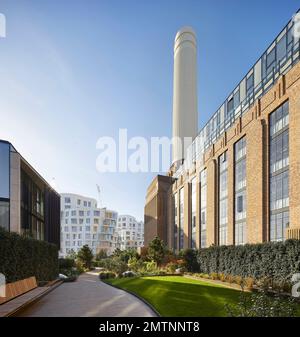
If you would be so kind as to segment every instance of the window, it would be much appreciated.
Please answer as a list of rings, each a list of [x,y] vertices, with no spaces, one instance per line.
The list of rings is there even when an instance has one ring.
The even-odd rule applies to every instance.
[[[85,229],[85,231],[89,232],[90,230],[90,226],[86,226]]]
[[[84,211],[79,211],[79,216],[84,216]]]
[[[179,250],[180,250],[184,248],[184,190],[182,187],[179,191]]]
[[[234,107],[234,99],[232,98],[228,101],[227,106],[227,113],[229,114],[233,111]]]
[[[251,95],[253,93],[254,87],[254,74],[252,73],[246,80],[247,96]]]
[[[178,199],[178,195],[176,192],[174,195],[174,247],[175,251],[177,249],[178,237],[178,202],[177,197]]]
[[[72,232],[77,232],[77,227],[76,226],[72,226]]]
[[[201,188],[200,193],[200,200],[201,216],[200,221],[201,221],[200,225],[201,235],[200,242],[201,240],[201,248],[206,248],[206,218],[207,208],[206,210],[207,204],[207,172],[205,168],[200,174],[200,184]]]
[[[6,143],[0,141],[0,198],[1,198],[9,199],[9,192],[10,172],[10,164],[9,160],[10,156],[10,144]],[[8,228],[8,221],[6,227],[6,223],[2,226]],[[0,226],[3,225],[1,221]],[[2,220],[4,221],[4,217]]]
[[[275,46],[267,55],[267,74],[268,74],[275,68],[276,62],[276,51]]]
[[[68,232],[69,231],[68,226],[65,226],[64,229],[65,232]]]
[[[270,178],[270,241],[281,241],[285,240],[285,232],[289,225],[289,125],[288,127],[289,120],[288,116],[289,110],[289,103],[286,102],[272,113],[269,118],[270,122],[270,166],[269,170]]]
[[[77,224],[77,219],[75,218],[71,218],[71,224]]]
[[[9,230],[9,202],[7,201],[1,201],[0,199],[0,227],[5,228],[3,229]]]
[[[71,212],[71,216],[76,216],[76,210],[72,210]]]
[[[100,211],[96,210],[98,211],[94,211],[94,216],[98,216],[96,217],[100,216]]]
[[[65,203],[71,203],[71,199],[69,197],[65,197]]]
[[[242,137],[234,146],[235,158],[235,228],[235,245],[242,245],[246,243],[246,187],[247,183],[246,176],[246,137]]]
[[[79,199],[77,199],[77,204],[78,206],[81,205],[81,200]]]
[[[87,207],[87,201],[84,201],[84,207]]]
[[[228,220],[228,169],[227,171],[228,163],[227,152],[224,152],[219,158],[218,163],[219,161],[219,245],[226,245],[227,243]]]
[[[191,198],[190,196],[191,202],[191,226],[190,230],[191,234],[191,248],[196,248],[196,185],[196,178],[193,178],[191,182]]]
[[[90,224],[88,223],[90,223],[90,218],[86,218],[86,223]]]
[[[277,44],[277,57],[279,63],[286,55],[287,49],[286,33],[280,40]]]

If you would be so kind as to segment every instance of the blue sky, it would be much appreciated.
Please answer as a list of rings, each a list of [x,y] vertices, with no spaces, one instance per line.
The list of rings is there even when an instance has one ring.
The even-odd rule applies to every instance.
[[[97,198],[96,183],[102,188],[101,205],[142,219],[146,190],[155,174],[135,174],[129,173],[101,174],[96,171],[96,159],[99,152],[96,148],[97,138],[104,136],[117,137],[119,128],[127,128],[129,136],[171,136],[173,65],[173,42],[177,30],[184,25],[192,25],[198,36],[198,72],[199,128],[203,125],[254,63],[299,7],[299,1],[294,0],[278,1],[240,1],[236,0],[198,1],[175,1],[85,0],[0,0],[0,13],[6,14],[7,26],[7,39],[0,39],[0,138],[11,141],[17,149],[50,183],[54,181],[58,192],[73,192]]]

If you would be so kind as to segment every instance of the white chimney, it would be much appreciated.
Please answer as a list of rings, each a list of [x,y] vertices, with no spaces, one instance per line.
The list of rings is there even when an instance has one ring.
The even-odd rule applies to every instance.
[[[195,32],[189,27],[184,27],[179,30],[175,38],[174,49],[174,67],[173,102],[173,139],[175,139],[173,143],[173,164],[184,158],[186,154],[186,150],[192,139],[196,138],[198,131],[198,119],[197,96],[197,45]],[[190,138],[190,142],[183,142],[186,137]],[[181,140],[181,142],[176,141],[176,139]]]

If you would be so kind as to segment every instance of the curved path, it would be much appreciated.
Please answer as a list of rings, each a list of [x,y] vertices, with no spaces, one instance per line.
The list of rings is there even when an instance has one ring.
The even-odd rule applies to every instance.
[[[138,299],[134,296],[122,290],[117,289],[99,281],[98,274],[89,272],[80,276],[76,282],[64,283],[34,304],[30,306],[19,314],[19,316],[26,317],[115,317],[156,317],[156,314],[143,302]]]

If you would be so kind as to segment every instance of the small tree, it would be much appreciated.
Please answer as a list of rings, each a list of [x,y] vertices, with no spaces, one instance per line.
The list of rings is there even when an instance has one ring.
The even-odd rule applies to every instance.
[[[96,256],[96,260],[99,261],[108,257],[106,250],[102,249],[100,249],[100,250]]]
[[[166,250],[164,243],[159,237],[155,237],[149,244],[148,251],[148,259],[154,261],[158,264],[160,264],[165,256]]]
[[[199,264],[197,259],[198,253],[198,251],[193,249],[191,249],[181,250],[179,256],[184,259],[184,264],[188,272],[199,272]]]
[[[85,268],[90,269],[91,267],[92,262],[93,258],[93,254],[92,251],[88,245],[84,245],[78,252],[77,256],[78,258],[83,264]]]

